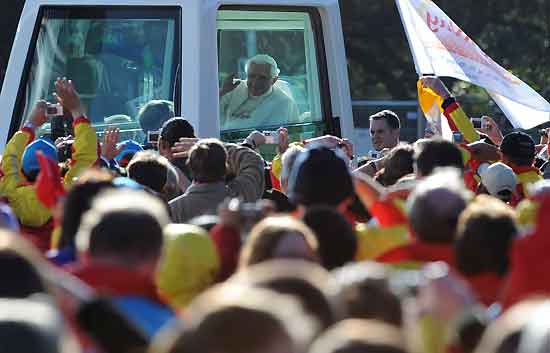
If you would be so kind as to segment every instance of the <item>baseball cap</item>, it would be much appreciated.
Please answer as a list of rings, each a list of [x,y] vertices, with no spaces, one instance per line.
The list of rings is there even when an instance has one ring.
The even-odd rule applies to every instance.
[[[535,143],[531,137],[527,134],[519,131],[507,134],[504,138],[500,147],[501,152],[506,155],[517,158],[523,158],[527,159],[534,158],[535,154]]]
[[[480,173],[482,183],[490,194],[497,197],[500,192],[505,191],[514,192],[517,184],[517,177],[512,169],[506,165],[500,162],[489,165],[485,164],[480,167]]]
[[[58,161],[57,150],[54,144],[44,139],[37,139],[28,145],[25,149],[22,156],[22,169],[25,174],[29,174],[40,169],[40,167],[36,153],[40,151],[48,158],[57,162]]]
[[[353,183],[347,163],[344,158],[340,156],[334,151],[324,146],[317,146],[307,149],[299,155],[292,169],[289,181],[289,197],[293,203],[308,206],[322,204],[336,206],[347,198],[352,196],[354,193]]]
[[[123,145],[125,147],[115,156],[115,160],[118,162],[122,159],[128,154],[131,153],[135,153],[139,151],[143,151],[143,147],[137,142],[133,140],[125,140],[116,145],[119,146]]]

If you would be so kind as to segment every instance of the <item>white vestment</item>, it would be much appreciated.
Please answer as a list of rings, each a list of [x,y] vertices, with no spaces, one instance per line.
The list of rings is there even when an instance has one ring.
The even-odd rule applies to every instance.
[[[257,128],[268,126],[274,126],[278,127],[286,124],[299,123],[299,119],[300,115],[296,104],[292,98],[287,95],[284,91],[275,84],[264,94],[260,96],[249,96],[246,81],[243,81],[234,89],[220,98],[220,124],[222,130],[238,129]]]

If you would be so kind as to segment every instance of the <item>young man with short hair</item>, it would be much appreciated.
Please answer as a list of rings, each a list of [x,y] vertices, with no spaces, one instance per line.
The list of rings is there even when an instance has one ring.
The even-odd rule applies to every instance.
[[[240,197],[246,202],[254,202],[261,198],[265,184],[263,158],[250,148],[231,144],[224,144],[216,139],[202,139],[193,145],[189,151],[187,164],[193,176],[193,181],[184,194],[169,202],[169,204],[174,222],[179,223],[184,223],[197,216],[208,214],[216,214],[218,206],[226,197]]]

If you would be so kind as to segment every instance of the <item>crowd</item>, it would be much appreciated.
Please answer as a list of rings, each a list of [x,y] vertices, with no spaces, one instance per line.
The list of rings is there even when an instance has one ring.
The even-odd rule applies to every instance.
[[[549,146],[546,136],[538,144],[524,132],[503,133],[488,116],[478,130],[443,83],[436,77],[422,77],[421,84],[441,97],[443,114],[457,137],[454,143],[431,135],[410,144],[400,141],[400,117],[388,110],[370,117],[372,142],[377,153],[353,170],[355,157],[352,142],[332,135],[291,142],[286,128],[278,129],[278,155],[268,162],[257,152],[267,137],[256,130],[238,145],[211,138],[196,138],[193,126],[182,117],[175,117],[171,103],[153,100],[139,111],[138,119],[145,133],[160,128],[158,141],[144,145],[138,141],[120,141],[119,129],[106,129],[100,142],[71,80],[59,79],[55,82],[56,94],[75,135],[59,139],[37,138],[34,133],[48,121],[46,101],[37,102],[21,129],[10,138],[2,156],[0,187],[0,278],[0,353],[138,352],[171,353],[536,353],[549,351],[550,273],[546,267],[550,216],[550,184],[542,178],[547,166],[536,157]]]

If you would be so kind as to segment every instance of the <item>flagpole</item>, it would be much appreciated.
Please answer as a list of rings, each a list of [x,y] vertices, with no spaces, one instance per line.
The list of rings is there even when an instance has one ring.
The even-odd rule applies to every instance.
[[[406,25],[406,23],[412,23],[406,16],[403,10],[402,6],[410,6],[408,0],[395,0],[396,5],[404,28],[407,40],[410,48],[414,47],[412,40],[412,35],[410,32],[409,26]],[[423,76],[429,74],[424,74],[420,68],[419,61],[417,58],[414,50],[410,50],[413,57],[413,61],[415,66],[415,70],[419,76],[419,78]],[[431,68],[429,75],[435,75],[435,70],[432,65],[430,60],[426,60],[429,64]],[[426,49],[422,46],[425,56],[428,57]],[[403,5],[402,2],[407,2],[407,4]],[[412,11],[408,11],[409,15]]]
[[[420,107],[418,104],[417,109],[417,137],[421,139],[424,135],[424,131],[426,127],[426,120]],[[431,76],[435,75],[435,71],[430,62],[430,67],[432,68],[431,73],[422,73],[416,57],[413,50],[411,52],[416,71],[419,77],[426,76],[430,75]],[[401,6],[409,6],[407,5],[401,5],[400,2],[408,0],[395,0],[396,6],[398,10],[402,23],[405,24],[407,20]],[[408,26],[404,25],[404,26],[405,34],[409,45],[412,49],[412,44],[411,35],[409,31]],[[427,56],[426,48],[423,48],[425,55]],[[408,11],[409,15],[412,11]]]

